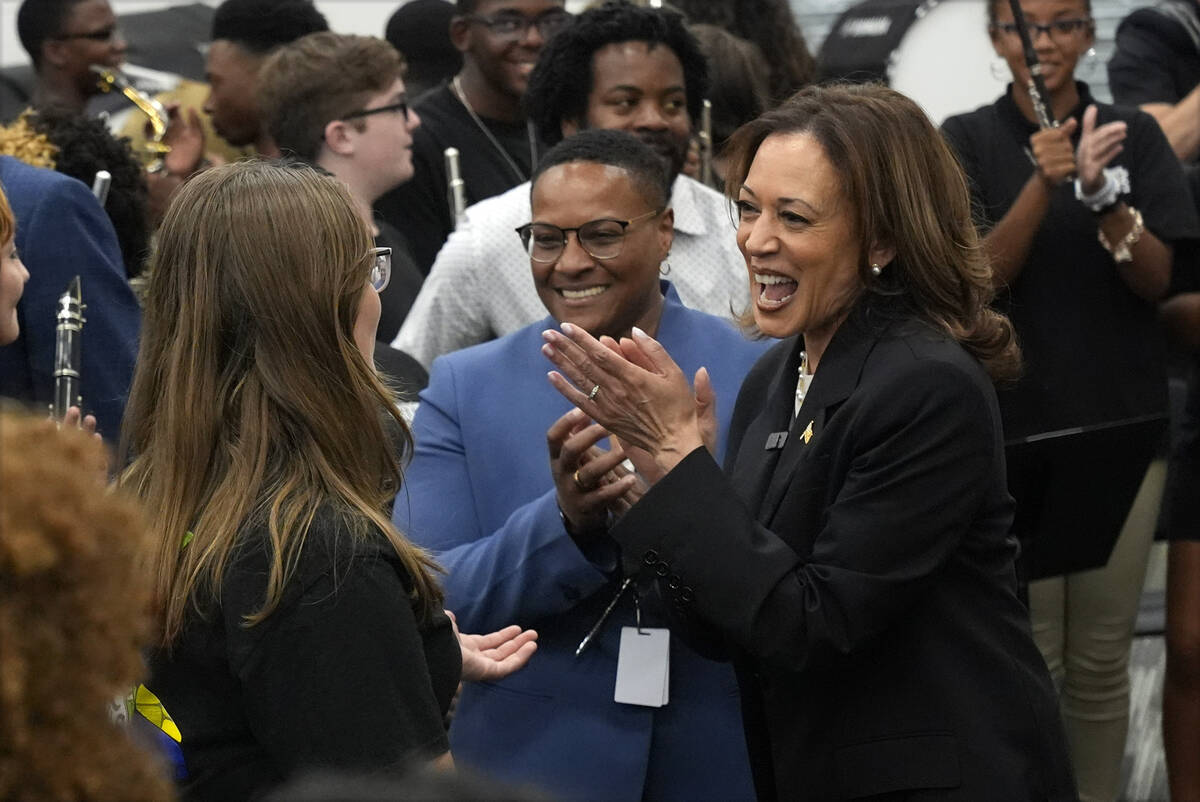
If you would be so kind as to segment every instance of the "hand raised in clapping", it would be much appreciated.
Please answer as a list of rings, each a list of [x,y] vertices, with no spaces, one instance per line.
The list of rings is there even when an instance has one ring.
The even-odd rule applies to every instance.
[[[1070,118],[1058,127],[1039,130],[1030,137],[1030,148],[1039,174],[1045,182],[1051,186],[1056,186],[1074,177],[1077,171],[1075,148],[1070,139],[1079,125],[1075,118]]]
[[[581,534],[604,530],[610,508],[621,513],[637,499],[628,499],[618,507],[618,502],[630,493],[641,494],[638,477],[622,467],[626,454],[617,442],[607,451],[597,445],[599,441],[610,435],[603,427],[590,421],[579,409],[572,409],[553,423],[547,432],[547,442],[552,476],[555,484],[558,504],[574,533]]]
[[[1127,134],[1127,124],[1122,121],[1113,121],[1097,127],[1096,123],[1098,111],[1096,105],[1091,105],[1085,110],[1082,120],[1082,131],[1075,159],[1082,191],[1089,196],[1103,189],[1106,179],[1102,170],[1123,150],[1123,143]]]

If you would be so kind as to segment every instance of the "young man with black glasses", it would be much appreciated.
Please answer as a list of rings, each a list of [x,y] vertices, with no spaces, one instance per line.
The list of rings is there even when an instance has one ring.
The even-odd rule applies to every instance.
[[[421,273],[427,274],[438,252],[454,227],[443,151],[450,146],[458,149],[467,205],[501,193],[527,180],[543,146],[522,109],[522,100],[531,72],[546,41],[570,24],[571,16],[564,10],[562,0],[460,0],[450,26],[451,41],[463,55],[463,67],[452,80],[418,99],[413,106],[424,122],[413,138],[414,180],[382,197],[376,207],[382,216],[406,235]]]

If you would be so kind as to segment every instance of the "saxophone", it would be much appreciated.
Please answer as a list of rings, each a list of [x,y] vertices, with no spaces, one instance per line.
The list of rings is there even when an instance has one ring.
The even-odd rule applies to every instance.
[[[82,314],[86,306],[82,303],[80,278],[76,275],[58,299],[58,309],[56,315],[56,334],[54,376],[54,397],[51,411],[54,418],[61,421],[71,406],[78,406],[82,411],[82,397],[80,391],[80,375],[82,331],[85,320]]]
[[[162,141],[166,133],[169,122],[169,116],[164,106],[155,99],[135,88],[124,75],[117,71],[100,65],[92,65],[88,68],[97,75],[97,83],[100,89],[105,92],[118,91],[148,117],[153,132],[144,147],[152,161],[160,161],[171,148]]]

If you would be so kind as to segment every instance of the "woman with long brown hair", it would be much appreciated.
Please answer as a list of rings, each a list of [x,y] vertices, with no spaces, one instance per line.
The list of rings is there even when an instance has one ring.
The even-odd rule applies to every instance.
[[[532,635],[513,628],[459,643],[442,607],[433,561],[392,526],[388,507],[400,484],[399,456],[411,448],[410,432],[370,361],[389,267],[340,183],[309,168],[251,161],[218,168],[196,177],[181,190],[163,221],[148,291],[141,352],[127,413],[126,447],[134,458],[123,479],[145,501],[156,542],[149,558],[159,622],[148,687],[169,717],[187,775],[185,797],[242,799],[306,766],[379,770],[448,753],[443,718],[460,677],[478,679],[512,672],[533,653]]]
[[[551,383],[576,406],[618,437],[650,488],[611,529],[628,575],[662,593],[674,614],[672,629],[710,653],[727,655],[738,671],[746,733],[760,799],[1066,800],[1075,798],[1053,692],[1017,594],[1000,421],[992,380],[1014,375],[1021,359],[1009,321],[989,308],[990,270],[971,223],[967,185],[950,152],[917,104],[892,90],[877,86],[808,88],[734,134],[728,190],[738,206],[737,242],[746,260],[754,324],[765,334],[786,339],[762,356],[742,384],[725,443],[727,476],[714,461],[712,397],[698,371],[694,387],[660,344],[635,327],[632,338],[596,340],[576,324],[545,332],[545,352],[559,369]]]

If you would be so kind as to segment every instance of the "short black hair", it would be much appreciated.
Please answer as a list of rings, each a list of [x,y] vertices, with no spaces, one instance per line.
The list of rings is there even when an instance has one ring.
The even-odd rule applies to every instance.
[[[686,87],[688,111],[693,121],[699,119],[703,99],[708,88],[708,76],[706,60],[694,36],[689,32],[681,15],[669,9],[636,6],[625,0],[610,0],[599,7],[591,9],[576,17],[573,23],[555,36],[546,44],[530,77],[524,101],[526,111],[544,142],[554,144],[562,140],[561,124],[567,120],[585,121],[593,76],[593,57],[598,50],[610,44],[632,41],[647,42],[652,47],[660,44],[672,49],[682,65]]]
[[[538,164],[531,178],[531,193],[542,175],[553,167],[572,162],[587,162],[616,167],[626,171],[651,208],[662,209],[669,205],[672,179],[660,154],[632,134],[622,130],[592,129],[583,131],[564,139],[547,151]]]
[[[228,40],[257,55],[262,55],[311,33],[328,31],[329,27],[325,17],[318,11],[311,0],[226,0],[215,10],[211,40]]]
[[[22,45],[29,55],[35,69],[41,69],[41,48],[44,42],[61,34],[63,23],[72,8],[83,0],[23,0],[17,14],[17,32]]]
[[[148,256],[151,233],[147,217],[148,194],[145,176],[141,165],[134,155],[128,138],[116,138],[110,132],[102,119],[85,117],[67,108],[48,106],[36,110],[29,116],[29,127],[43,135],[58,148],[54,170],[78,179],[90,187],[98,170],[107,170],[111,176],[110,188],[104,208],[114,226],[128,278],[134,278],[141,273]]]

